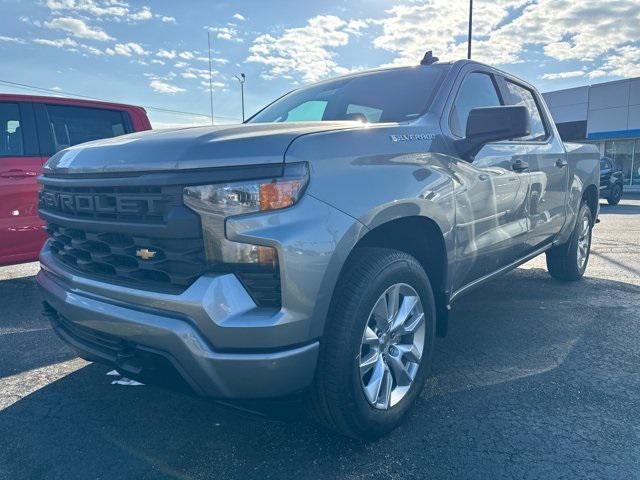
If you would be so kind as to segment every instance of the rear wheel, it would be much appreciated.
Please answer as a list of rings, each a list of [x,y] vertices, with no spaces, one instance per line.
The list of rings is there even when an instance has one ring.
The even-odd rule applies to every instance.
[[[564,281],[575,281],[581,278],[586,270],[590,254],[593,223],[593,217],[590,208],[584,202],[581,206],[576,224],[570,238],[565,244],[559,245],[547,251],[546,256],[546,260],[548,271],[552,277]]]
[[[355,251],[336,289],[336,294],[321,344],[321,349],[313,392],[314,413],[323,424],[347,436],[364,439],[376,438],[389,432],[399,424],[422,389],[429,369],[435,334],[435,303],[428,277],[416,259],[402,252],[379,248],[363,248]]]
[[[610,205],[618,205],[622,197],[623,191],[623,186],[618,183],[616,183],[612,188],[609,196],[607,200]]]

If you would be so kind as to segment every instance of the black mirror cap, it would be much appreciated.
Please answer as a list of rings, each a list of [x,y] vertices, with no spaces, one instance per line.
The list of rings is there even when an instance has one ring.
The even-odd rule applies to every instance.
[[[484,107],[472,109],[467,120],[466,131],[466,138],[456,142],[456,146],[462,158],[469,160],[486,144],[492,142],[517,138],[529,135],[531,131],[530,115],[526,106],[496,106],[494,107]]]

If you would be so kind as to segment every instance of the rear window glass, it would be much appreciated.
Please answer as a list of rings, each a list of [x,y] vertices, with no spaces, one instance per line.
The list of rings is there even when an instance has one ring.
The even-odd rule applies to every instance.
[[[110,138],[128,133],[122,112],[115,110],[59,105],[46,105],[52,135],[56,152],[65,148],[82,143],[99,139]]]

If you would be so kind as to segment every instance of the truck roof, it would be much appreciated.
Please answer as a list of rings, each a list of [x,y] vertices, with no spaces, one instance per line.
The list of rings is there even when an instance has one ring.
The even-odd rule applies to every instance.
[[[130,111],[134,110],[143,111],[146,115],[146,111],[143,107],[120,103],[100,101],[87,99],[52,96],[42,96],[19,94],[14,94],[0,93],[0,101],[33,102],[42,102],[42,103],[71,105],[93,107],[109,109],[126,110]]]

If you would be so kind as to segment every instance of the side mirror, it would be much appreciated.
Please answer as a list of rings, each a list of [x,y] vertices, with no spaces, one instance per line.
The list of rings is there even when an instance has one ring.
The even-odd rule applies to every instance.
[[[455,145],[461,157],[466,160],[471,160],[480,150],[487,143],[526,136],[530,134],[531,129],[529,112],[525,106],[499,106],[495,107],[484,107],[472,109],[467,120],[466,131],[466,138],[456,141]]]

